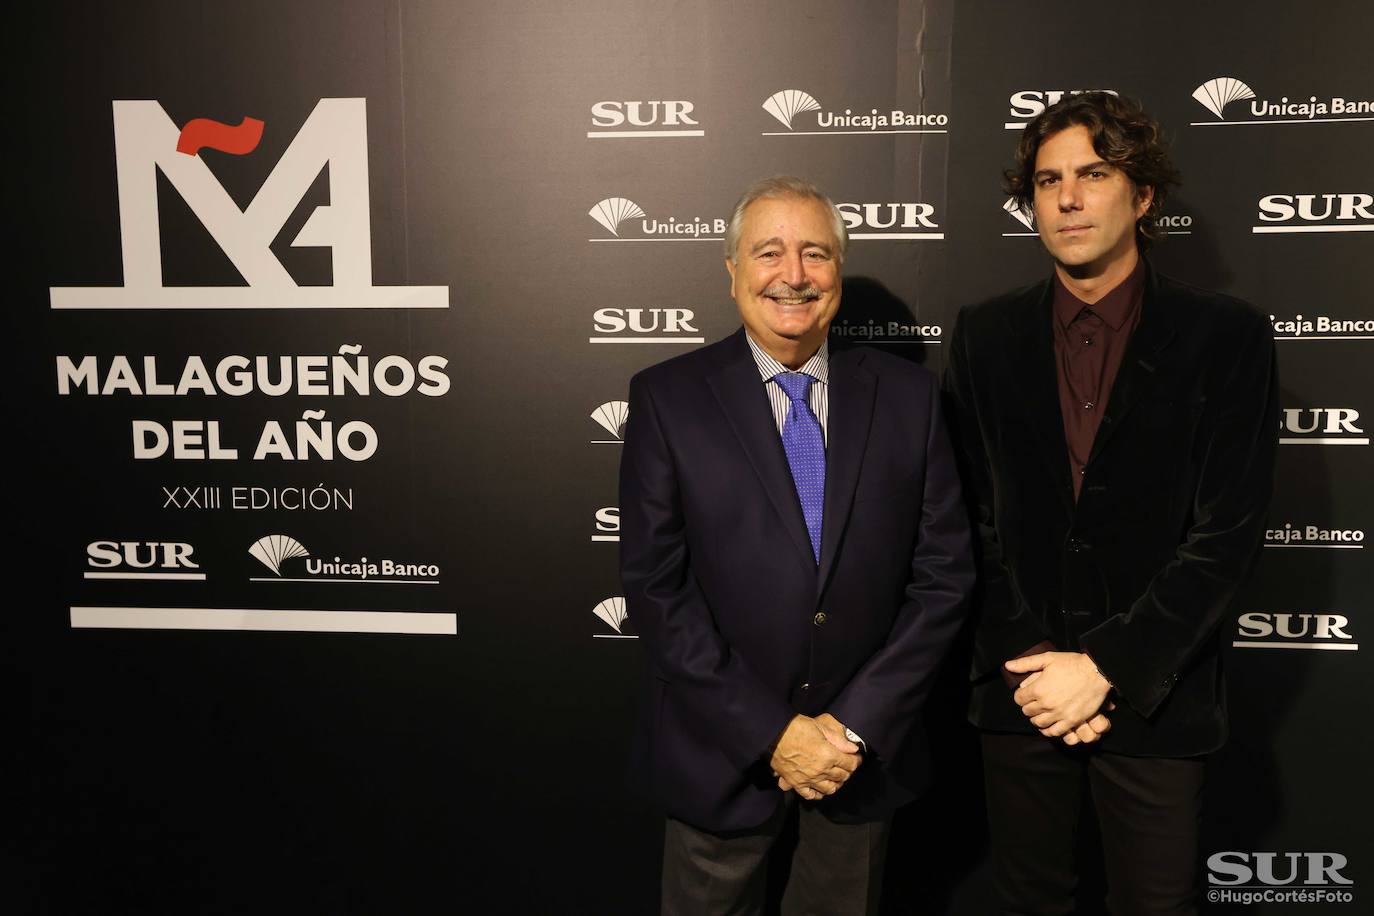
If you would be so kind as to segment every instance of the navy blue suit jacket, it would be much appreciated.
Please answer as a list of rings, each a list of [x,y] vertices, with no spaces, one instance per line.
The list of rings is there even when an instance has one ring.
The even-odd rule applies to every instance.
[[[763,823],[783,800],[767,762],[770,747],[794,715],[829,712],[864,738],[870,753],[854,777],[820,806],[835,821],[881,818],[922,788],[929,768],[919,716],[942,658],[959,627],[974,574],[969,532],[956,467],[940,412],[938,385],[932,373],[889,354],[868,348],[834,349],[830,357],[827,469],[821,558],[818,567],[763,384],[742,330],[725,340],[642,371],[632,379],[620,482],[621,572],[630,618],[647,656],[647,694],[632,753],[631,780],[674,817],[713,831],[746,829]]]

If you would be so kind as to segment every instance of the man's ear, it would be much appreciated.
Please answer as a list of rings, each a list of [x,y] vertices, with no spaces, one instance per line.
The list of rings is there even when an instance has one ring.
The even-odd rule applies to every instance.
[[[1136,217],[1138,219],[1144,216],[1153,202],[1154,194],[1154,188],[1150,185],[1137,185],[1135,199],[1137,212]]]
[[[736,273],[736,266],[734,262],[731,258],[727,257],[725,260],[725,265],[728,273],[731,279],[730,286],[732,296],[734,292],[734,285]]]

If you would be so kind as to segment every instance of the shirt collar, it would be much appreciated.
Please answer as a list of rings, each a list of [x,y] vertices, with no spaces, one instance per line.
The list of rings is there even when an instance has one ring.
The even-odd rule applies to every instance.
[[[746,331],[746,337],[762,380],[766,383],[778,374],[792,371],[766,352]],[[828,384],[828,341],[823,341],[816,353],[797,371],[810,375],[822,384]]]
[[[1143,256],[1129,275],[1096,303],[1090,305],[1082,301],[1065,286],[1056,271],[1054,277],[1053,312],[1061,327],[1067,329],[1085,308],[1102,318],[1115,331],[1120,331],[1139,303],[1143,293],[1145,273],[1145,261]]]

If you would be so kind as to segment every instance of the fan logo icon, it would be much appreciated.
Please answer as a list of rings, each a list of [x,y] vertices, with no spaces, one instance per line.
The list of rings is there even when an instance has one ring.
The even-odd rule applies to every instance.
[[[1316,122],[1357,122],[1374,121],[1374,101],[1350,99],[1336,96],[1324,99],[1310,94],[1306,99],[1282,97],[1277,101],[1259,98],[1254,90],[1243,81],[1234,77],[1220,76],[1205,81],[1193,91],[1192,98],[1215,116],[1217,120],[1190,122],[1190,126],[1254,125],[1275,124],[1298,124]],[[1226,120],[1225,109],[1237,101],[1249,101],[1248,112],[1250,119]]]
[[[1008,197],[1001,208],[1011,217],[1024,227],[1026,231],[1022,232],[1005,232],[1001,234],[1005,237],[1038,236],[1035,225],[1033,211],[1019,204],[1015,198]]]
[[[309,551],[298,541],[290,536],[277,534],[265,536],[250,546],[248,552],[277,576],[281,577],[281,566],[284,561],[300,557],[310,557]]]
[[[603,600],[594,607],[592,614],[612,629],[613,633],[595,633],[594,638],[625,639],[637,639],[628,616],[626,601],[624,597],[617,596]]]
[[[604,403],[598,407],[588,416],[614,438],[610,439],[597,439],[591,440],[591,444],[623,444],[626,424],[628,420],[629,410],[628,402],[621,400],[617,400]]]
[[[114,100],[113,133],[123,267],[123,286],[50,287],[52,309],[448,308],[447,286],[373,286],[366,106],[365,98],[320,99],[246,208],[240,207],[211,168],[204,151],[235,156],[253,155],[270,124],[245,116],[236,126],[196,117],[179,129],[156,100]],[[165,286],[159,207],[159,174],[181,198],[243,278],[244,286]],[[315,206],[289,245],[330,249],[332,276],[329,285],[299,285],[270,247],[303,203],[321,173],[327,176],[329,203]]]
[[[780,123],[786,131],[761,131],[762,136],[812,136],[830,134],[838,135],[947,133],[948,115],[939,113],[911,113],[896,108],[884,111],[872,107],[866,112],[846,108],[842,113],[825,110],[817,99],[808,92],[798,89],[787,89],[772,94],[763,101],[760,107]],[[797,130],[797,117],[816,112],[814,119],[815,130]]]
[[[684,217],[671,216],[666,219],[648,218],[646,212],[632,200],[622,197],[609,197],[597,202],[587,214],[610,233],[610,237],[590,238],[590,242],[661,241],[722,241],[726,227],[726,219],[720,218]],[[638,233],[629,232],[636,224],[628,221],[638,221]]]

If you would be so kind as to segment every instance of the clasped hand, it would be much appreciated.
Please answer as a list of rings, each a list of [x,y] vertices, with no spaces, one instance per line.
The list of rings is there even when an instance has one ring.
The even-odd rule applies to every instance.
[[[799,714],[791,720],[774,747],[769,762],[782,790],[795,790],[803,799],[814,800],[835,793],[856,770],[862,761],[859,747],[845,738],[843,725],[827,712],[814,718]]]
[[[1004,664],[1008,671],[1018,674],[1030,673],[1015,692],[1013,699],[1034,726],[1046,737],[1061,737],[1067,745],[1096,742],[1112,726],[1105,713],[1115,709],[1115,704],[1107,700],[1111,685],[1086,654],[1074,652],[1046,652],[1010,660]]]

